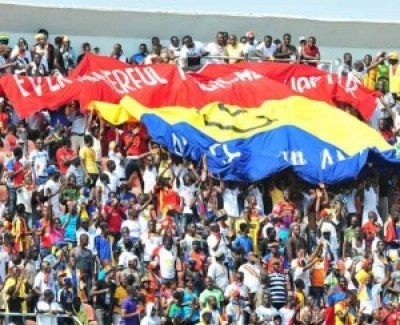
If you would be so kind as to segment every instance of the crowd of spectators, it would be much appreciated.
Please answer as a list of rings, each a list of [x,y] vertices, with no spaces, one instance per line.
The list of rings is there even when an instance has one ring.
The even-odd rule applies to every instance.
[[[149,138],[146,128],[137,122],[114,127],[94,115],[83,115],[76,101],[54,112],[41,111],[24,120],[19,120],[6,98],[0,98],[0,309],[7,315],[3,317],[4,324],[79,324],[70,317],[55,318],[55,315],[74,316],[83,325],[226,324],[400,324],[400,178],[394,170],[376,170],[369,168],[356,180],[330,186],[306,184],[288,170],[253,184],[224,181],[212,177],[204,161],[187,161],[170,153]],[[300,38],[298,47],[291,45],[291,35],[286,33],[280,41],[266,35],[262,42],[257,42],[253,31],[240,38],[221,31],[215,41],[203,46],[186,35],[181,41],[174,35],[169,46],[163,47],[157,37],[153,37],[150,53],[144,43],[139,46],[139,52],[129,57],[117,43],[110,56],[131,64],[173,63],[186,67],[199,65],[201,58],[230,63],[246,60],[269,60],[280,59],[317,65],[320,56],[315,37]],[[351,54],[347,52],[337,74],[358,79],[366,86],[382,92],[372,124],[390,142],[395,141],[400,124],[398,114],[398,54],[380,52],[374,59],[369,55],[353,64]],[[57,37],[53,46],[48,39],[48,32],[41,29],[31,50],[23,38],[9,52],[7,36],[1,36],[0,67],[2,72],[41,77],[55,72],[66,74],[92,49],[89,43],[83,43],[81,55],[73,49],[67,36]],[[36,313],[36,316],[24,316],[6,313]]]

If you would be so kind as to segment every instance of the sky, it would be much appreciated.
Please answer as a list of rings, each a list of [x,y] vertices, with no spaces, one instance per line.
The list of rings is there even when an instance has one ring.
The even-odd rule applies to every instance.
[[[355,20],[398,21],[398,12],[399,4],[398,0],[381,0],[378,6],[376,1],[368,0],[275,0],[252,0],[248,1],[238,0],[203,0],[199,1],[191,0],[10,0],[4,1],[0,0],[0,3],[11,3],[49,5],[100,8],[153,10],[191,12],[253,14],[260,15],[264,14],[269,15],[297,16],[322,19],[345,20]]]

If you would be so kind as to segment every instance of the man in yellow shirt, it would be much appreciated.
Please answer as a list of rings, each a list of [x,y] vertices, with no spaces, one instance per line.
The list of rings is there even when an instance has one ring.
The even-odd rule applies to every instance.
[[[94,149],[93,148],[93,139],[91,135],[85,135],[84,138],[84,142],[85,146],[80,149],[79,154],[80,157],[82,161],[82,164],[86,179],[90,179],[93,185],[96,181],[99,173],[96,162],[96,154]]]
[[[237,39],[236,35],[230,35],[228,42],[229,43],[225,48],[225,56],[227,56],[233,59],[229,59],[229,63],[236,63],[241,62],[244,58],[244,45],[241,43],[237,43]]]

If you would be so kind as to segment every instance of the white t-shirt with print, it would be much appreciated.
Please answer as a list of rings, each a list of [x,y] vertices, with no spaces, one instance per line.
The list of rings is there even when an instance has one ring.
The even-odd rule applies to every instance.
[[[176,255],[173,251],[172,249],[168,250],[163,247],[159,250],[159,251],[158,255],[160,268],[160,274],[162,278],[167,279],[171,279],[175,278],[176,270],[176,259],[177,259]]]
[[[32,162],[33,169],[36,177],[45,177],[47,176],[47,172],[46,170],[48,165],[49,157],[48,152],[44,150],[40,151],[36,149],[31,152],[29,156],[29,160]]]

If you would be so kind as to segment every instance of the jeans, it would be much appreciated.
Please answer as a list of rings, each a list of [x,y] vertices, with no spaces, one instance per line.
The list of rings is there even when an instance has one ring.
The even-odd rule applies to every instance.
[[[104,309],[98,308],[96,308],[95,311],[97,325],[108,325],[112,324],[112,321],[113,319],[111,311],[109,311],[106,313]]]
[[[16,205],[17,196],[16,189],[12,187],[9,187],[8,190],[8,205],[10,210],[10,214],[14,216]]]
[[[309,252],[312,252],[315,248],[317,244],[317,238],[316,231],[312,230],[309,230],[309,238],[308,243],[309,247],[308,248]]]
[[[181,216],[181,223],[180,221],[181,230],[180,228],[181,234],[184,234],[186,231],[187,225],[188,225],[194,221],[194,219],[193,214],[189,213],[183,213]]]
[[[319,306],[320,306],[322,300],[323,302],[324,300],[324,287],[311,287],[311,289],[310,293],[314,299],[314,305]]]
[[[120,314],[116,313],[113,313],[112,317],[113,325],[118,325],[120,324],[120,320],[121,318]]]

